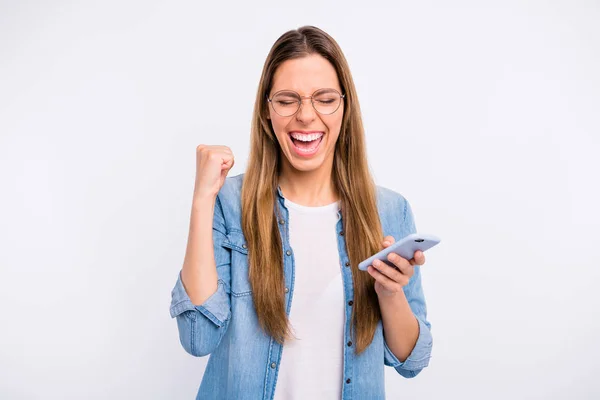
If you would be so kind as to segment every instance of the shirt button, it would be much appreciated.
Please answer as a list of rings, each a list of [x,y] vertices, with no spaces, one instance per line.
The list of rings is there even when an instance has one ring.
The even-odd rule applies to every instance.
[[[282,225],[286,222],[282,219],[278,221],[280,222],[279,223]]]
[[[276,366],[276,363],[274,362],[271,363],[271,367],[273,370]]]
[[[285,287],[285,293],[288,293],[289,292],[289,288],[287,287]]]
[[[346,262],[345,265],[347,267],[351,266],[350,265],[350,262]]]
[[[287,250],[286,253],[288,256],[291,255],[291,251],[289,250]]]
[[[353,305],[353,301],[351,299],[349,302],[348,300],[348,305],[351,306]]]
[[[245,250],[247,247],[247,246],[244,242],[244,244],[242,244],[242,246]]]
[[[339,233],[342,237],[344,234],[344,232],[342,231]]]
[[[349,377],[346,381],[347,385],[348,384],[352,381],[351,380]]]
[[[352,346],[352,342],[350,340],[347,344],[347,346],[350,346],[348,347]]]

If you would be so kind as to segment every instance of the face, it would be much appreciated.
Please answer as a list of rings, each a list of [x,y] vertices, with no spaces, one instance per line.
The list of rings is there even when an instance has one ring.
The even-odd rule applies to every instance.
[[[333,114],[325,115],[318,113],[312,105],[309,96],[319,89],[335,89],[341,94],[337,73],[331,63],[321,56],[314,54],[297,59],[287,60],[278,67],[274,75],[272,88],[269,94],[270,99],[277,92],[283,90],[289,90],[297,92],[301,96],[308,96],[303,98],[301,107],[294,115],[284,117],[274,111],[272,104],[268,104],[270,119],[284,157],[285,169],[290,167],[298,171],[307,172],[332,167],[335,145],[340,132],[344,109],[343,98],[339,107]]]

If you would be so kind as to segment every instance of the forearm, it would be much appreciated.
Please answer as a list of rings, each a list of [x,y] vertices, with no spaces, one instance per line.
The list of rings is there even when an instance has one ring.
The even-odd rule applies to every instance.
[[[410,307],[403,290],[392,296],[379,296],[379,303],[382,316],[382,321],[385,340],[392,353],[402,362],[406,360],[414,348],[419,336],[419,325],[417,320]]]
[[[183,266],[181,274],[182,283],[190,299],[194,305],[200,305],[213,294],[217,291],[217,287],[218,278],[215,261],[213,243],[213,215],[216,198],[210,197],[203,197],[198,199],[194,198],[191,214],[189,233],[186,252]]]

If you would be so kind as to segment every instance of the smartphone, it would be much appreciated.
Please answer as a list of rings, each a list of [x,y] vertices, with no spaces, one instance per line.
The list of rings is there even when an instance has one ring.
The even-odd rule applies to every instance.
[[[389,265],[396,267],[387,258],[388,254],[393,252],[408,260],[412,259],[416,250],[426,251],[440,242],[439,238],[430,234],[423,234],[413,233],[415,234],[410,234],[398,241],[358,264],[359,270],[367,271],[369,265],[371,265],[375,259],[379,259]]]

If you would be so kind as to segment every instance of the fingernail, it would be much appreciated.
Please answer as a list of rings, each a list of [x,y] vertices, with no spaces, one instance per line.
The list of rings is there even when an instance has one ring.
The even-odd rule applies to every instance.
[[[384,241],[383,243],[384,245],[388,245],[391,243],[388,241]]]

